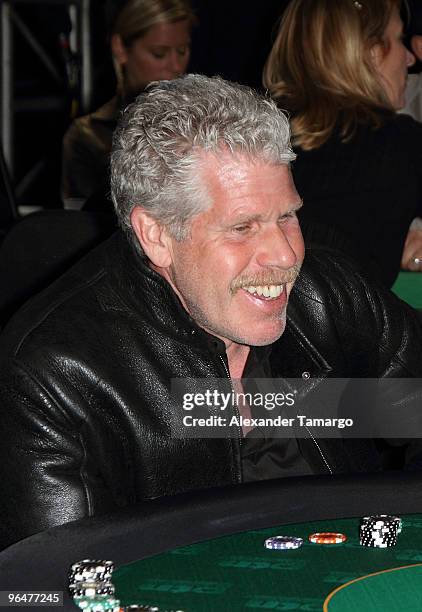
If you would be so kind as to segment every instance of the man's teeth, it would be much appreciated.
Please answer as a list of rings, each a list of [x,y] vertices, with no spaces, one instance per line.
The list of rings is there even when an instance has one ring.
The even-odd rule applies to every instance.
[[[283,291],[284,285],[266,285],[264,286],[252,286],[244,287],[245,290],[252,294],[256,294],[260,296],[263,296],[267,298],[276,298],[280,296]]]

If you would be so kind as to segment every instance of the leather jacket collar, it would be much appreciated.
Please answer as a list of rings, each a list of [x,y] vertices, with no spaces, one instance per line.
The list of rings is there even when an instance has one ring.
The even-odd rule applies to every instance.
[[[159,274],[149,266],[147,262],[123,234],[117,233],[116,238],[116,246],[126,273],[121,275],[117,266],[110,265],[116,286],[121,288],[120,294],[122,301],[130,301],[130,309],[136,308],[139,303],[140,296],[142,297],[144,314],[148,317],[153,325],[162,327],[170,337],[174,338],[198,349],[210,350],[217,355],[225,355],[225,347],[224,342],[203,330],[194,320],[185,309],[167,281]],[[109,250],[109,259],[114,256],[111,250]]]

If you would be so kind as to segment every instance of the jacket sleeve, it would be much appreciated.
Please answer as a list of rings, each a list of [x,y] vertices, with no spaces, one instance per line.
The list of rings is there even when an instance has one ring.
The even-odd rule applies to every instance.
[[[372,417],[377,424],[375,428],[385,445],[393,449],[396,463],[391,465],[384,461],[385,469],[403,467],[408,470],[422,470],[422,313],[418,312],[396,297],[393,293],[358,271],[352,271],[347,269],[342,279],[339,272],[340,287],[350,284],[349,294],[352,298],[353,308],[348,300],[342,300],[343,305],[337,304],[340,316],[336,318],[339,335],[347,341],[351,357],[355,362],[352,367],[359,377],[378,379],[378,400],[372,408]],[[384,457],[390,456],[388,449]],[[401,455],[397,452],[401,447]]]
[[[375,386],[368,381],[368,388],[377,387],[377,401],[373,403],[371,394],[364,395],[362,403],[356,396],[356,414],[361,414],[363,421],[374,419],[376,437],[388,439],[388,445],[402,449],[401,456],[407,469],[422,469],[422,316],[377,282],[341,253],[325,248],[313,245],[307,249],[307,259],[289,303],[290,316],[294,315],[296,326],[300,324],[305,337],[315,339],[315,353],[324,357],[324,367],[330,378],[347,379],[373,379]],[[358,388],[365,389],[365,384]]]
[[[84,425],[68,415],[58,404],[59,390],[52,385],[47,388],[37,378],[36,374],[27,366],[15,360],[8,368],[8,372],[3,371],[0,389],[0,474],[2,485],[2,493],[0,497],[0,549],[25,537],[53,526],[88,516],[108,509],[106,489],[96,475],[95,466],[81,431]]]
[[[324,334],[321,338],[323,352],[334,363],[338,363],[338,350],[340,346],[347,363],[346,376],[382,378],[422,378],[422,361],[421,357],[422,337],[422,315],[394,295],[358,264],[336,250],[312,245],[306,250],[312,272],[301,285],[301,298],[312,316],[314,329],[324,323]]]

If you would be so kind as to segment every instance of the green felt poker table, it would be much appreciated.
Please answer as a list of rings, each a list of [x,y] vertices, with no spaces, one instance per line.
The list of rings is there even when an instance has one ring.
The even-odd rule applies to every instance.
[[[187,612],[204,611],[257,611],[261,610],[290,611],[320,611],[326,608],[329,612],[356,611],[422,611],[422,514],[403,516],[403,530],[395,547],[385,549],[361,547],[359,543],[359,519],[355,518],[299,523],[260,530],[252,530],[174,549],[168,552],[121,566],[114,574],[117,595],[124,605],[139,602],[157,605],[161,609],[181,609]],[[278,534],[287,534],[303,538],[304,544],[297,550],[267,550],[263,545],[266,538]],[[332,545],[312,544],[308,539],[309,533],[339,531],[349,538],[344,543]]]
[[[77,610],[66,591],[70,564],[82,559],[111,559],[117,566],[112,578],[122,605],[140,603],[159,606],[160,610],[183,610],[187,612],[219,612],[243,610],[287,610],[343,612],[355,610],[370,612],[375,610],[409,612],[422,609],[422,474],[392,472],[388,473],[347,476],[288,478],[204,491],[149,502],[108,517],[96,517],[73,522],[27,538],[0,553],[0,590],[60,590],[64,592],[64,605],[49,610]],[[361,516],[381,513],[401,515],[404,527],[395,547],[383,549],[360,547],[358,529]],[[286,551],[269,550],[264,547],[265,538],[276,535],[298,536],[305,540],[301,548]],[[309,542],[308,536],[315,531],[343,532],[348,538],[343,544],[320,545]]]
[[[422,273],[418,272],[402,271],[399,274],[392,288],[393,292],[404,301],[417,309],[422,309]]]

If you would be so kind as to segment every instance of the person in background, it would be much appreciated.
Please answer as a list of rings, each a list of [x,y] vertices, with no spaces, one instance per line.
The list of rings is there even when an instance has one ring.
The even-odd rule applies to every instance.
[[[405,95],[405,106],[398,112],[409,115],[419,122],[422,122],[422,74],[420,71],[422,59],[422,5],[419,0],[409,1],[410,17],[407,29],[407,37],[409,41],[411,49],[416,59],[416,67],[419,71],[409,75]],[[419,238],[422,227],[422,218],[418,217],[413,220],[408,233],[402,258],[402,267],[415,266],[415,260],[419,251]]]
[[[406,91],[406,103],[401,112],[411,116],[422,123],[422,72],[413,74],[409,75]],[[418,62],[422,62],[422,4],[417,0],[410,5],[411,9],[411,14],[408,32],[410,47]]]
[[[411,118],[395,112],[404,106],[408,67],[416,60],[402,43],[403,25],[400,15],[401,0],[339,0],[334,3],[326,0],[292,0],[284,13],[276,39],[264,69],[264,84],[278,104],[292,113],[292,127],[295,149],[298,156],[293,168],[295,182],[305,204],[300,214],[302,225],[314,240],[341,248],[357,260],[389,287],[393,285],[402,264],[406,269],[418,270],[422,261],[422,231],[415,230],[411,248],[405,243],[411,221],[422,212],[422,126]]]
[[[189,0],[129,0],[120,3],[115,0],[108,5],[111,52],[117,80],[117,92],[113,98],[93,113],[76,119],[65,134],[63,145],[62,196],[65,203],[68,199],[84,201],[95,194],[99,194],[99,201],[103,201],[109,187],[109,157],[112,141],[112,137],[120,111],[136,97],[152,81],[171,80],[183,74],[186,70],[189,61],[191,31],[195,18]]]

